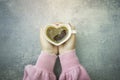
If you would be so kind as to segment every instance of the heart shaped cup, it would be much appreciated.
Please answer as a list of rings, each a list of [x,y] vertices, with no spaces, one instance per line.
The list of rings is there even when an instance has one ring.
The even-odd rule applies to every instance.
[[[62,44],[67,41],[70,37],[72,33],[72,32],[71,28],[69,24],[57,24],[59,25],[54,24],[50,24],[50,25],[45,26],[44,30],[44,34],[43,37],[44,35],[46,40],[54,45],[58,46]],[[49,32],[46,32],[51,30],[47,30],[50,28],[51,28],[51,27],[56,29],[56,30],[61,28],[62,27],[66,28],[67,32],[65,36],[58,42],[56,42],[50,39],[50,37],[47,33]],[[53,35],[54,35],[54,34],[53,33]]]

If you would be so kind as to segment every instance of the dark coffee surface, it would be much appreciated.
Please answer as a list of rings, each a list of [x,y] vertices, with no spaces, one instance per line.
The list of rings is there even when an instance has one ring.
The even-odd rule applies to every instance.
[[[53,39],[57,41],[60,41],[62,39],[66,36],[66,30],[62,30],[64,31],[61,31],[61,33],[56,35]]]

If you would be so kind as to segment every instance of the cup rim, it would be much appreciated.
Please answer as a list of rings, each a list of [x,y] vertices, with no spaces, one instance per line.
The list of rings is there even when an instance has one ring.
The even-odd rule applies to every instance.
[[[50,25],[46,25],[44,29],[44,35],[46,40],[54,45],[58,46],[62,44],[67,41],[70,37],[72,33],[72,30],[70,25],[68,24],[60,24],[57,26],[54,24],[48,24]],[[46,29],[47,30],[49,26],[54,26],[52,27],[58,28],[62,26],[65,26],[68,30],[68,34],[65,39],[58,43],[55,42],[49,39],[46,33]]]

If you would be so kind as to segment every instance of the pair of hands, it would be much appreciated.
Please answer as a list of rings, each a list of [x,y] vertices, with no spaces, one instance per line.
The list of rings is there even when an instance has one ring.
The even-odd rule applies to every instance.
[[[42,49],[42,51],[44,51],[51,54],[56,54],[54,55],[65,53],[63,52],[75,49],[76,35],[74,34],[72,34],[70,38],[68,38],[70,39],[66,41],[66,42],[59,46],[56,46],[48,42],[43,35],[43,31],[42,30],[44,29],[40,29],[40,41]],[[73,30],[76,28],[70,24],[69,25],[71,26],[72,30]],[[57,22],[56,25],[58,24]]]

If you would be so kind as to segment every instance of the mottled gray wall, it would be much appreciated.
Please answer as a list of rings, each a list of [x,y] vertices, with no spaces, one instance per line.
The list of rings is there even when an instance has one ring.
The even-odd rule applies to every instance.
[[[0,0],[0,80],[21,80],[23,76],[23,74],[24,66],[28,64],[35,64],[36,61],[41,49],[39,41],[39,28],[44,25],[47,24],[55,22],[63,22],[67,23],[69,22],[76,26],[77,30],[77,54],[81,63],[87,70],[92,80],[120,80],[120,0]],[[59,60],[57,60],[57,64],[55,67],[55,74],[58,76],[60,73],[61,68],[60,67]]]

